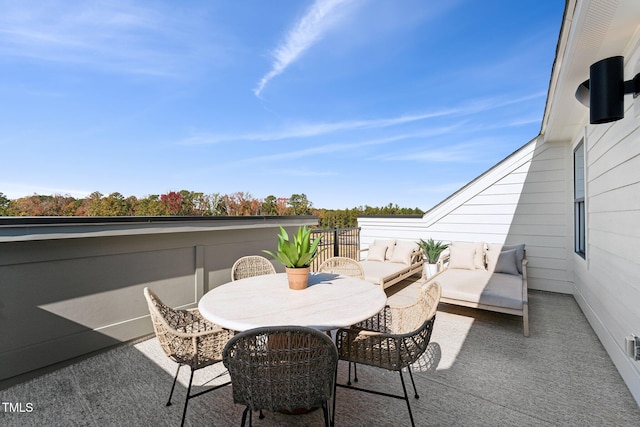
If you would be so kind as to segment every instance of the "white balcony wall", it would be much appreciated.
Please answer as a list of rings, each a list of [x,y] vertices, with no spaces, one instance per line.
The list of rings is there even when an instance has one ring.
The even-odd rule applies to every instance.
[[[364,248],[377,239],[391,238],[413,240],[433,238],[447,242],[458,241],[497,243],[525,243],[528,261],[528,283],[530,288],[566,293],[572,293],[572,272],[569,260],[569,246],[572,242],[571,207],[568,200],[572,186],[568,184],[567,163],[571,161],[567,144],[544,143],[541,138],[536,138],[490,170],[420,217],[359,217],[358,224],[361,228],[361,241]]]
[[[235,260],[244,255],[261,254],[262,249],[275,249],[280,224],[293,231],[298,225],[316,225],[316,217],[267,217],[263,218],[217,218],[201,221],[181,221],[119,222],[60,224],[20,224],[20,218],[3,219],[0,225],[0,381],[14,376],[149,334],[153,332],[143,292],[145,286],[152,288],[167,305],[180,308],[193,308],[204,292],[230,280],[230,269]],[[279,264],[275,264],[278,271],[284,270]]]

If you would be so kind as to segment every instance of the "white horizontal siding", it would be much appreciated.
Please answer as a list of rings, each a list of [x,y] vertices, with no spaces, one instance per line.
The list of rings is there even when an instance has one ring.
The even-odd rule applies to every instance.
[[[421,219],[391,218],[359,218],[359,224],[362,228],[362,243],[365,247],[375,239],[392,238],[414,240],[431,238],[444,241],[469,241],[525,243],[527,248],[529,284],[530,288],[564,292],[572,292],[572,275],[567,259],[570,222],[567,217],[568,200],[566,179],[567,145],[544,143],[534,140],[479,178],[427,213]]]
[[[631,334],[640,335],[640,231],[637,226],[640,222],[640,122],[635,116],[632,102],[640,102],[627,95],[625,99],[626,106],[625,119],[607,125],[587,126],[586,147],[587,221],[587,260],[576,259],[574,283],[576,298],[636,399],[640,398],[640,362],[634,362],[625,354],[624,339]],[[626,54],[627,62],[625,74],[631,75],[633,66],[640,58],[640,53],[637,49],[632,56]]]

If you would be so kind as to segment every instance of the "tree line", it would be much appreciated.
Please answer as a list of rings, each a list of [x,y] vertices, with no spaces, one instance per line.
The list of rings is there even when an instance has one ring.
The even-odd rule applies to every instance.
[[[390,215],[423,214],[419,208],[400,208],[396,203],[381,207],[362,206],[349,209],[317,209],[305,194],[293,194],[289,197],[277,197],[271,194],[263,199],[257,198],[246,192],[238,192],[230,194],[207,194],[185,190],[176,192],[172,191],[161,195],[150,195],[143,198],[132,196],[126,197],[117,192],[106,195],[96,191],[85,198],[77,198],[67,195],[34,195],[12,200],[0,192],[0,216],[190,216],[255,216],[314,215],[318,217],[320,228],[346,227],[357,226],[357,216],[374,215]]]

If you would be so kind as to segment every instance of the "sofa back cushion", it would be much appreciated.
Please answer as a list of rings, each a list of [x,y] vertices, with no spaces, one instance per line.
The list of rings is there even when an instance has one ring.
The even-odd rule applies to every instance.
[[[376,246],[382,246],[386,247],[385,260],[390,260],[393,254],[394,249],[396,244],[396,240],[394,239],[382,240],[377,239],[379,240],[374,240],[372,244],[371,245],[369,250],[371,250],[371,247]]]
[[[387,247],[381,245],[377,246],[373,245],[375,246],[370,246],[367,254],[367,258],[365,258],[369,261],[377,261],[384,262],[387,250]]]
[[[468,242],[452,242],[450,246],[449,245],[450,256],[448,268],[461,269],[467,269],[471,270],[476,269],[485,269],[484,252],[484,242],[478,242],[470,243]]]
[[[487,269],[491,272],[496,273],[503,273],[515,275],[519,275],[520,274],[517,267],[516,249],[511,250],[501,251],[487,251],[486,255],[488,265]]]
[[[524,258],[525,252],[525,244],[506,245],[504,244],[490,243],[488,247],[489,251],[498,251],[516,250],[516,262],[517,268],[519,273],[522,274],[522,262]]]
[[[406,241],[398,240],[389,261],[396,263],[400,263],[408,265],[411,265],[412,254],[420,248],[417,243],[410,241]]]

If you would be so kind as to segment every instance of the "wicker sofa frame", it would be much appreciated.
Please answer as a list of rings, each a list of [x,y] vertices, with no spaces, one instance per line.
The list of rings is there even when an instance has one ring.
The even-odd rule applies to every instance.
[[[365,254],[368,252],[369,248],[364,248],[360,250],[360,264],[364,271],[365,279],[379,285],[385,289],[410,277],[418,274],[422,274],[424,266],[424,257],[421,249],[414,251],[411,256],[411,264],[394,263],[387,260],[383,261],[368,261]],[[376,275],[373,278],[372,271],[381,263],[390,270],[384,275],[380,277]]]

